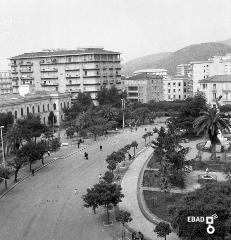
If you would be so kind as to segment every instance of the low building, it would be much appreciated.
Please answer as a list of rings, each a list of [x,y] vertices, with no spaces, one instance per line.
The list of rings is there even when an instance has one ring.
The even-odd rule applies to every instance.
[[[125,90],[127,93],[127,99],[132,102],[137,102],[148,103],[150,100],[161,101],[163,100],[163,76],[154,75],[154,74],[141,73],[127,78],[122,78],[122,90]]]
[[[221,105],[230,104],[231,104],[231,75],[217,75],[204,79],[202,79],[198,81],[200,86],[199,91],[201,91],[203,93],[207,100],[207,103],[213,105],[211,106],[216,106],[216,99],[222,96],[221,100],[220,101]]]
[[[12,89],[12,80],[10,71],[2,71],[4,72],[0,72],[0,95],[11,94],[13,90]]]
[[[191,96],[192,96],[192,82],[191,82],[189,77],[185,76],[173,76],[175,77],[170,77],[166,79],[164,79],[163,84],[163,99],[166,101],[183,100]]]
[[[142,70],[138,70],[133,73],[133,75],[137,75],[143,73],[145,73],[149,75],[154,75],[163,76],[163,79],[166,79],[168,74],[167,75],[167,70],[165,69],[140,69]]]
[[[60,123],[64,118],[64,111],[63,113],[64,108],[69,108],[71,105],[71,94],[65,93],[54,93],[38,92],[35,94],[25,95],[24,97],[19,95],[0,96],[0,113],[6,112],[11,112],[15,119],[22,118],[30,113],[40,115],[41,119],[41,123],[48,124],[48,117],[51,111],[53,111],[57,119],[56,125],[60,125]]]
[[[187,76],[189,77],[191,73],[191,64],[179,64],[178,66],[177,64],[176,71],[176,76]]]

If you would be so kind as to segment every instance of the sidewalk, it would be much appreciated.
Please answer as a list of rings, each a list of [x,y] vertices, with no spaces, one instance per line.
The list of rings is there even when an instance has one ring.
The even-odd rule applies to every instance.
[[[123,199],[122,203],[118,204],[120,209],[124,209],[130,212],[133,220],[128,224],[128,227],[135,231],[141,231],[145,235],[145,239],[153,240],[154,239],[159,239],[153,231],[156,226],[146,218],[143,214],[139,206],[138,198],[137,198],[140,193],[140,187],[138,190],[138,185],[141,169],[142,171],[146,162],[149,158],[153,151],[153,150],[150,146],[136,158],[130,166],[125,175],[122,181],[121,186],[123,190],[122,191],[125,196]],[[168,236],[168,240],[177,240],[178,238],[174,232]],[[144,207],[146,205],[143,201],[145,201],[141,198],[141,203]],[[157,217],[155,221],[160,221]]]

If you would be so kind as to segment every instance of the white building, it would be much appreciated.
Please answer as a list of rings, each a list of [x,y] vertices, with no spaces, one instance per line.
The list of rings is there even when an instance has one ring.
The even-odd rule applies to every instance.
[[[231,75],[216,75],[205,79],[199,80],[199,89],[205,96],[207,100],[207,102],[213,106],[217,105],[216,104],[216,100],[219,96],[223,96],[222,97],[220,101],[221,105],[230,104],[231,104]]]
[[[198,82],[199,80],[208,78],[212,76],[219,75],[231,75],[231,54],[227,54],[226,56],[214,56],[213,58],[209,59],[206,61],[195,61],[191,62],[192,68],[193,91],[193,93],[195,93],[200,89],[200,85]]]
[[[140,69],[142,70],[138,70],[133,73],[133,75],[141,74],[142,73],[146,73],[150,75],[152,74],[154,75],[163,76],[163,79],[166,79],[168,74],[167,75],[167,70],[165,69]]]
[[[12,80],[10,71],[2,71],[4,72],[0,72],[0,95],[11,94],[12,92]]]
[[[107,51],[102,48],[83,48],[85,49],[71,50],[49,51],[26,53],[11,58],[11,67],[13,86],[13,93],[19,93],[18,90],[19,86],[26,85],[31,85],[34,91],[44,91],[51,92],[55,91],[61,93],[68,92],[72,93],[72,98],[76,97],[80,91],[90,93],[93,100],[95,100],[98,92],[103,85],[109,88],[114,85],[120,89],[121,79],[121,73],[120,52]]]
[[[176,75],[179,76],[188,76],[188,77],[190,76],[191,68],[191,64],[179,64],[178,66],[177,64],[176,71]]]

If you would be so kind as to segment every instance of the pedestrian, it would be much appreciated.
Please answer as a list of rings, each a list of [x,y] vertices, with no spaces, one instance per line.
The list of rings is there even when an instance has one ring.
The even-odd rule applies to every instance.
[[[102,174],[100,172],[99,176],[99,180],[102,180]]]
[[[35,171],[36,170],[32,169],[32,175],[34,176]]]
[[[102,151],[102,145],[100,145],[100,151]]]
[[[84,156],[85,160],[87,157],[87,153],[85,151]]]
[[[86,160],[88,160],[88,153],[86,153]]]
[[[132,240],[136,239],[135,238],[135,234],[136,233],[132,232]]]
[[[80,145],[80,139],[77,144],[78,144],[78,149]]]
[[[145,128],[145,133],[147,130],[147,128]]]
[[[48,149],[47,153],[49,157],[50,155],[50,151]]]
[[[129,154],[129,159],[130,161],[132,157],[130,153]]]

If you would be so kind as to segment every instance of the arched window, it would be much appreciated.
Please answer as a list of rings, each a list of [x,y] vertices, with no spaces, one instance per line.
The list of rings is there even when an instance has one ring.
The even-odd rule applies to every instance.
[[[27,107],[27,116],[29,113],[29,107]]]
[[[49,104],[47,104],[47,109],[49,112]]]
[[[38,104],[38,114],[40,111],[40,106]]]
[[[21,116],[23,116],[23,108],[21,108]]]
[[[56,110],[56,104],[54,102],[53,106],[53,110]]]
[[[43,112],[45,112],[45,107],[43,103]]]
[[[32,108],[32,112],[34,115],[35,112],[34,105]]]
[[[15,114],[15,119],[17,119],[17,111],[15,109],[15,113],[14,116]]]

